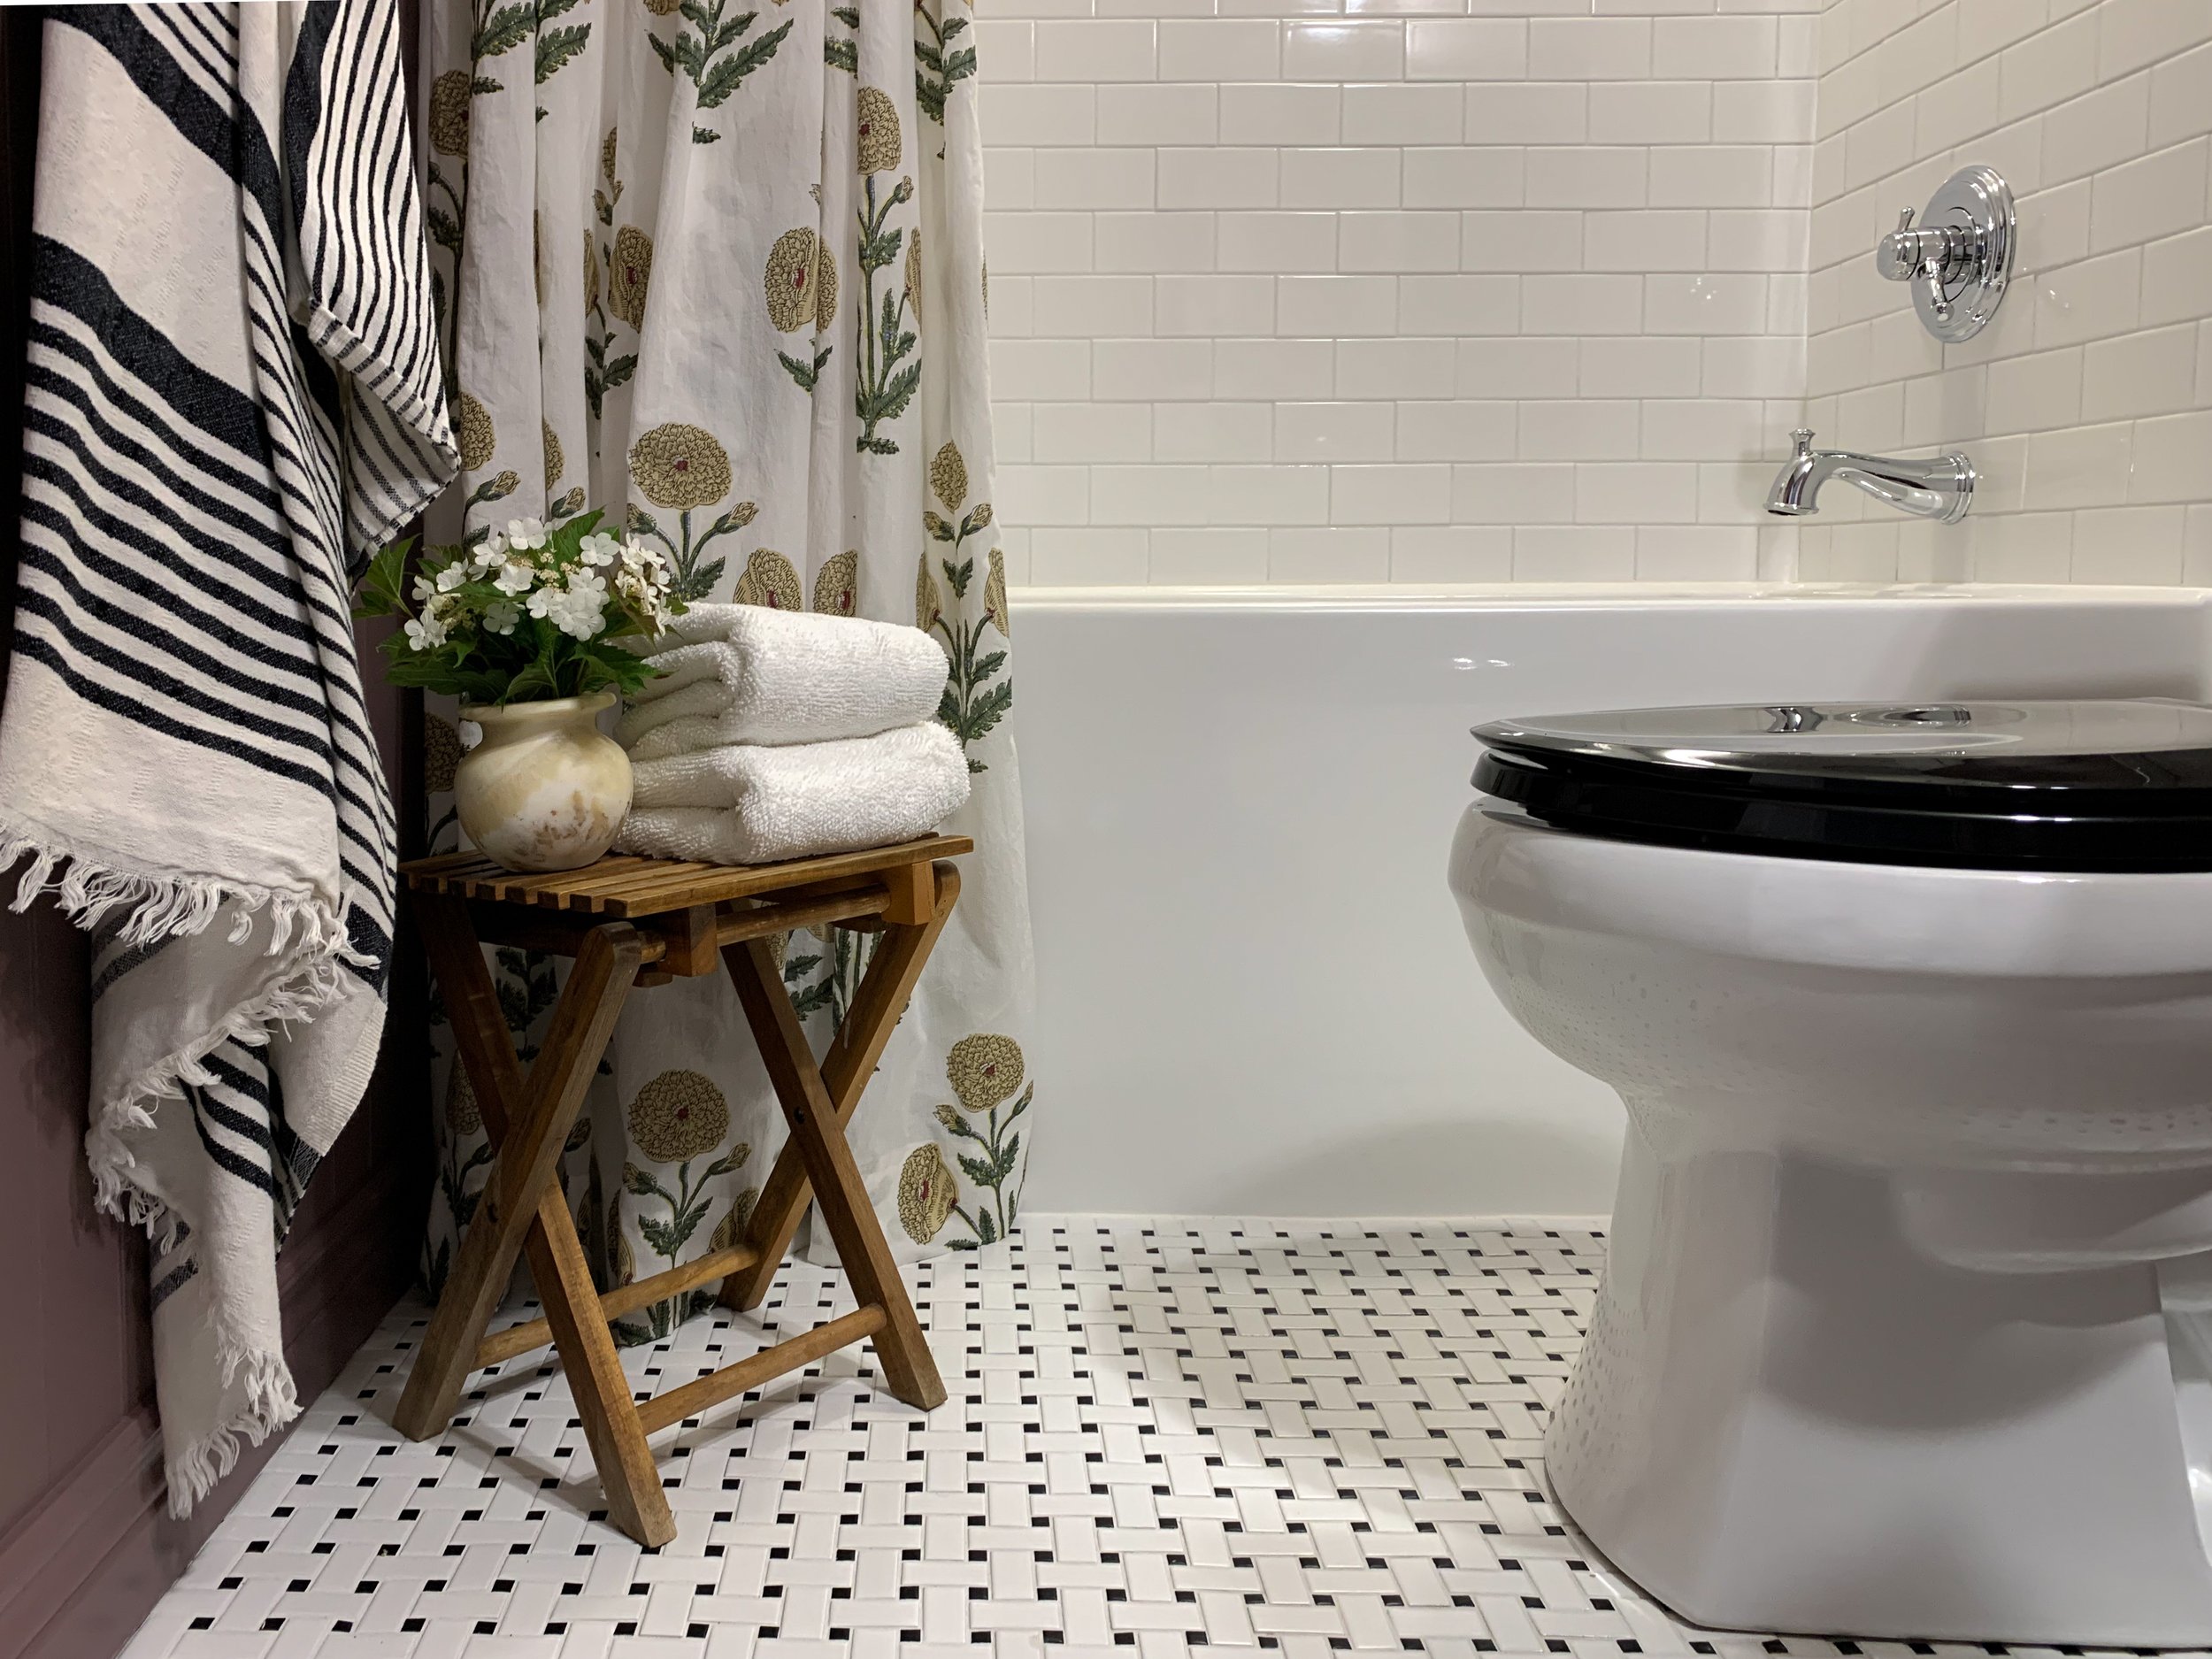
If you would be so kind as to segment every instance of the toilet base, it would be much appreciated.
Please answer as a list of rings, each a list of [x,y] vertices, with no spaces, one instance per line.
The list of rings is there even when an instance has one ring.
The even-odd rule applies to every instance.
[[[1574,1522],[1621,1571],[1684,1617],[1709,1625],[1843,1636],[2132,1647],[2212,1645],[2212,1563],[2192,1487],[2212,1495],[2212,1312],[2189,1282],[2208,1258],[2004,1271],[1940,1258],[1908,1233],[1912,1213],[1888,1175],[1789,1152],[1654,1148],[1647,1126],[1671,1115],[1632,1110],[1608,1268],[1589,1338],[1546,1436],[1547,1473]]]

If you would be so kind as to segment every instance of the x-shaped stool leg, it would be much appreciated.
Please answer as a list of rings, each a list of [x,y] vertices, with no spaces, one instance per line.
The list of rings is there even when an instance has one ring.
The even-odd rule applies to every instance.
[[[459,1050],[497,1156],[403,1394],[395,1425],[411,1440],[434,1439],[451,1423],[483,1334],[510,1281],[517,1255],[525,1248],[607,1498],[610,1521],[649,1547],[672,1540],[676,1529],[575,1228],[555,1176],[565,1139],[640,967],[641,947],[635,930],[624,922],[595,927],[584,938],[541,1050],[525,1078],[465,904],[457,899],[425,897],[417,901],[417,913]]]
[[[958,870],[944,863],[934,868],[934,887],[918,920],[889,923],[830,1050],[818,1067],[782,984],[780,965],[764,941],[726,947],[725,959],[792,1133],[762,1189],[746,1233],[758,1254],[754,1264],[726,1278],[720,1300],[735,1310],[757,1306],[787,1249],[810,1194],[816,1197],[858,1301],[882,1306],[887,1323],[875,1339],[889,1392],[902,1402],[927,1410],[947,1396],[847,1143],[844,1130],[958,897]]]

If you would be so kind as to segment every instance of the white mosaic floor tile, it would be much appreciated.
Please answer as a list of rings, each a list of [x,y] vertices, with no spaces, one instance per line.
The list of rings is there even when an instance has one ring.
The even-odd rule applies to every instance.
[[[926,1417],[878,1392],[870,1349],[850,1349],[656,1439],[679,1538],[649,1552],[609,1527],[566,1386],[549,1351],[480,1375],[454,1427],[436,1442],[408,1443],[388,1425],[426,1310],[405,1302],[303,1419],[127,1650],[128,1659],[926,1659],[954,1654],[1150,1659],[1221,1647],[1314,1659],[1341,1650],[1616,1658],[1624,1654],[1744,1658],[2001,1653],[2003,1649],[1759,1637],[1682,1625],[1594,1558],[1540,1486],[1540,1435],[1588,1317],[1604,1249],[1601,1234],[1537,1225],[1041,1217],[987,1258],[955,1255],[908,1271],[950,1398]],[[787,1263],[760,1316],[702,1317],[624,1360],[641,1393],[667,1388],[851,1306],[838,1274]]]

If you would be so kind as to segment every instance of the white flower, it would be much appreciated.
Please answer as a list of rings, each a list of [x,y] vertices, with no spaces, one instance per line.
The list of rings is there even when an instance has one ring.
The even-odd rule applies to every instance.
[[[537,572],[534,565],[526,559],[510,557],[503,562],[495,578],[495,584],[502,592],[511,595],[518,595],[529,590],[536,580]]]
[[[548,534],[542,521],[534,518],[518,518],[509,522],[506,532],[507,539],[513,548],[526,549],[541,549],[547,545]]]
[[[404,625],[404,631],[410,645],[417,650],[426,650],[442,644],[447,637],[446,621],[441,617],[426,613],[423,618],[409,619]]]
[[[435,580],[436,589],[439,593],[450,593],[469,580],[470,573],[466,562],[457,559],[438,571]]]
[[[603,567],[615,559],[622,545],[617,538],[605,533],[595,533],[583,538],[580,544],[580,556],[586,565],[595,567]]]
[[[606,584],[589,570],[572,570],[566,588],[541,587],[532,592],[527,602],[531,614],[548,620],[579,641],[591,641],[601,630],[607,597]]]
[[[512,633],[521,616],[521,608],[510,600],[498,600],[488,605],[483,613],[483,626],[491,634],[503,636]]]
[[[506,537],[495,530],[477,547],[472,561],[479,570],[488,571],[503,561],[508,549]]]
[[[438,589],[430,579],[419,573],[415,578],[411,588],[411,596],[418,605],[423,605],[432,601],[437,596]]]

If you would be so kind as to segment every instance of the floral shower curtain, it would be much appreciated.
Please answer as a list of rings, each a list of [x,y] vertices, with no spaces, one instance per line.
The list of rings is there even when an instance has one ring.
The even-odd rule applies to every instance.
[[[949,830],[974,836],[959,905],[853,1123],[852,1141],[891,1240],[909,1256],[990,1244],[1016,1219],[1034,1082],[1024,1074],[1031,973],[1005,586],[992,507],[974,39],[967,0],[431,0],[425,9],[426,197],[462,474],[435,541],[597,508],[667,550],[688,597],[863,615],[924,627],[944,645],[949,672],[941,714],[966,747],[975,792]],[[596,1271],[613,1285],[697,1256],[740,1229],[784,1131],[731,987],[715,975],[634,995],[564,1164],[563,1183]],[[439,1284],[490,1161],[463,1071],[443,1067],[441,1174],[426,1263]],[[786,944],[785,977],[820,1044],[841,1016],[864,965],[864,936],[796,934]],[[497,982],[526,1055],[557,993],[554,964],[499,951]],[[430,722],[434,849],[457,840],[445,795],[459,741],[442,714]],[[626,1340],[655,1339],[705,1297],[618,1325]]]

